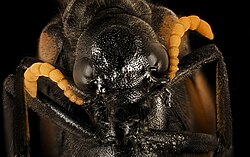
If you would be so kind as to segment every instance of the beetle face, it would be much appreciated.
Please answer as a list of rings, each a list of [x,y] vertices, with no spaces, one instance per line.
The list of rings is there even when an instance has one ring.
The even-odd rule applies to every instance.
[[[94,96],[99,95],[105,95],[110,98],[110,95],[121,103],[135,103],[145,97],[145,93],[148,93],[152,85],[150,80],[153,78],[161,78],[167,73],[169,61],[166,49],[162,45],[157,39],[156,36],[150,26],[142,20],[133,16],[125,14],[111,15],[110,14],[97,19],[91,23],[91,26],[87,30],[83,32],[78,41],[76,51],[76,58],[73,71],[73,75],[74,81],[78,88],[87,93],[92,93]]]
[[[63,0],[62,5],[63,12],[52,20],[43,30],[39,39],[39,59],[30,57],[24,58],[16,70],[16,74],[8,76],[4,83],[3,104],[5,123],[5,127],[8,156],[107,156],[111,157],[120,156],[142,157],[179,156],[224,156],[233,154],[232,135],[232,126],[227,72],[222,54],[215,45],[206,46],[194,52],[189,52],[189,40],[182,37],[187,30],[195,30],[209,39],[213,39],[213,34],[208,23],[194,15],[178,18],[170,9],[156,5],[148,0]],[[205,78],[206,68],[201,68],[211,62],[216,62],[216,75],[214,79],[216,87],[214,93],[210,90]],[[34,135],[38,133],[38,139]],[[168,48],[164,48],[163,44]]]

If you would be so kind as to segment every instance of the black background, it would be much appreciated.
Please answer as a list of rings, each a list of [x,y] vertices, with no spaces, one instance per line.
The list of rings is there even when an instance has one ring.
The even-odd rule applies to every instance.
[[[227,66],[229,77],[229,82],[231,95],[233,120],[235,155],[237,157],[245,156],[248,151],[247,145],[249,146],[247,131],[247,129],[249,122],[248,110],[249,100],[247,94],[249,91],[249,82],[246,75],[248,72],[249,64],[246,59],[248,58],[250,39],[249,41],[250,30],[248,26],[249,17],[249,9],[246,4],[240,1],[220,2],[217,0],[201,0],[197,1],[193,0],[162,0],[158,2],[166,4],[171,9],[178,14],[185,15],[195,14],[210,23],[215,35],[215,39],[213,41],[223,53]],[[42,29],[50,19],[52,17],[58,12],[59,8],[56,2],[52,0],[35,0],[33,1],[11,1],[1,2],[1,37],[1,59],[0,66],[1,70],[0,79],[0,86],[2,90],[2,83],[9,73],[13,73],[16,67],[24,56],[35,56],[37,47],[38,38]],[[5,155],[3,144],[4,138],[2,127],[2,117],[0,118],[1,129],[0,132],[0,157],[4,157]],[[0,108],[0,115],[2,115],[2,108]]]

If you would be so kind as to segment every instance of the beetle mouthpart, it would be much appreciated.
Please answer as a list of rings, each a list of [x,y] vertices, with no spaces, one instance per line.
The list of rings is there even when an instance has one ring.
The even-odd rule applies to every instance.
[[[24,88],[33,98],[37,96],[37,81],[41,75],[42,76],[47,77],[54,82],[58,84],[57,85],[60,89],[64,91],[64,95],[72,102],[78,105],[82,105],[84,104],[84,100],[76,95],[71,88],[68,82],[65,78],[61,71],[50,64],[48,63],[44,63],[38,62],[33,64],[28,68],[27,68],[24,74]]]

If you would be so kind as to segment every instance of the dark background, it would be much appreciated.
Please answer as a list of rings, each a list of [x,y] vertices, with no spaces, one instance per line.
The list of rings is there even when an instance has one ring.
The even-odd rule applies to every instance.
[[[247,94],[249,90],[249,81],[246,75],[248,72],[249,64],[246,60],[249,52],[248,46],[250,43],[249,37],[250,31],[248,26],[249,16],[247,5],[240,1],[220,2],[217,0],[201,0],[197,1],[193,0],[163,0],[158,2],[166,4],[171,9],[178,14],[185,15],[189,15],[194,14],[199,16],[210,24],[215,34],[215,38],[213,41],[219,48],[222,52],[224,56],[228,71],[232,105],[233,123],[235,154],[236,157],[245,156],[248,150],[247,145],[249,146],[247,131],[249,116],[247,117],[249,101]],[[14,1],[2,2],[1,13],[1,62],[0,87],[2,90],[2,83],[9,73],[13,73],[16,67],[24,56],[35,56],[37,47],[38,38],[42,29],[50,19],[54,15],[57,13],[59,8],[54,0],[36,0],[34,1]],[[0,157],[4,157],[5,153],[3,145],[4,137],[2,126],[2,109],[0,106],[0,129]]]

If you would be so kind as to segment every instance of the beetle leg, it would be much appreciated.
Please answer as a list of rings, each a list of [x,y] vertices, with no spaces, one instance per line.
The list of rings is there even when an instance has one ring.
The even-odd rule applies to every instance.
[[[222,153],[226,150],[227,151],[231,151],[232,143],[232,121],[230,103],[230,96],[229,91],[227,71],[225,63],[222,54],[215,45],[210,45],[205,47],[201,48],[194,52],[187,55],[181,60],[180,65],[180,69],[177,74],[175,78],[173,79],[171,83],[175,84],[190,75],[194,72],[199,69],[204,65],[209,63],[216,62],[216,102],[217,118],[216,116],[217,122],[217,137],[221,143],[217,152],[218,154]]]
[[[22,82],[14,75],[10,75],[5,79],[4,83],[3,98],[3,106],[4,122],[5,140],[6,148],[6,152],[9,157],[14,156],[21,156],[28,157],[30,153],[29,150],[29,143],[30,139],[27,117],[27,107],[24,102],[23,93]],[[16,75],[19,76],[20,73]]]
[[[215,136],[207,134],[200,133],[186,132],[185,131],[179,132],[159,132],[153,131],[151,132],[144,133],[140,132],[138,133],[133,136],[131,136],[131,140],[135,148],[136,149],[134,149],[136,156],[161,156],[164,154],[194,153],[209,153],[214,151],[218,146],[218,142]]]

